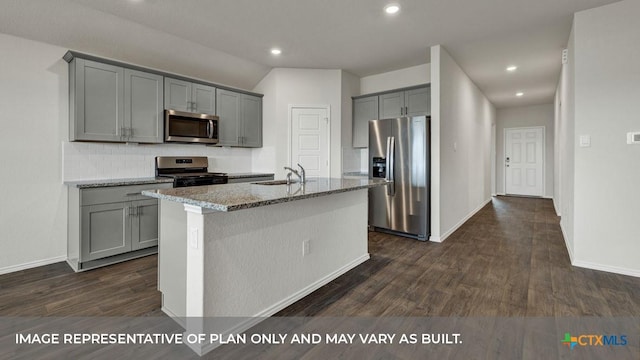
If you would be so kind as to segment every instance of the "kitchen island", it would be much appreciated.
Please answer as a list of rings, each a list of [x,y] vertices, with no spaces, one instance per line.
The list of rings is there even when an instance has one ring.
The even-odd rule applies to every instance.
[[[369,259],[367,240],[368,188],[387,185],[384,180],[319,178],[308,180],[307,184],[273,185],[246,183],[143,191],[144,195],[160,199],[159,280],[159,288],[163,296],[163,311],[183,325],[189,333],[236,333],[246,330],[264,318],[272,315]],[[189,345],[199,354],[206,353],[218,344],[205,343]],[[234,321],[227,317],[236,317]]]

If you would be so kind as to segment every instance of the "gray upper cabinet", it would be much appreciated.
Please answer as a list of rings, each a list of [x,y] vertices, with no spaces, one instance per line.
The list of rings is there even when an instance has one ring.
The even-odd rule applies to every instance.
[[[404,115],[404,92],[397,92],[393,93],[383,94],[379,96],[379,118],[381,119],[399,117]]]
[[[370,97],[354,99],[353,104],[353,147],[358,148],[364,148],[368,147],[368,124],[369,120],[378,119],[378,96],[370,96]]]
[[[193,111],[197,113],[216,114],[216,89],[210,86],[194,83],[192,89],[192,101]]]
[[[165,97],[164,104],[166,109],[170,109],[182,111],[191,111],[191,87],[193,83],[181,80],[169,78],[165,78]]]
[[[70,122],[69,127],[69,141],[78,141],[160,143],[164,142],[164,109],[170,109],[188,112],[216,115],[220,116],[219,138],[219,146],[262,147],[262,96],[241,91],[217,89],[216,85],[194,79],[171,77],[176,75],[90,55],[69,51],[62,58],[69,63]]]
[[[219,118],[219,146],[262,147],[262,99],[259,97],[227,90],[221,89],[216,89],[217,111]]]
[[[240,145],[240,100],[241,94],[221,89],[217,89],[216,93],[217,105],[217,114],[219,118],[218,132],[219,140],[218,145],[223,146],[236,146]]]
[[[121,141],[123,135],[122,130],[124,122],[124,108],[123,104],[124,84],[124,68],[77,58],[70,65],[70,99],[71,103],[70,114],[70,140],[107,141]]]
[[[70,62],[70,99],[71,103],[70,126],[70,140],[122,142],[129,141],[136,142],[157,143],[162,142],[162,96],[163,88],[161,76],[84,59],[77,58]]]
[[[379,110],[380,118],[389,118],[405,116],[430,115],[430,87],[423,87],[415,89],[384,94],[379,96]]]
[[[216,114],[216,92],[214,87],[173,78],[165,77],[165,108],[182,111],[211,114]]]
[[[124,74],[125,78],[124,95],[124,127],[123,131],[127,141],[149,143],[159,143],[163,142],[163,77],[158,75],[129,69],[125,69]]]
[[[430,85],[420,87],[410,88],[407,90],[400,90],[374,95],[360,97],[353,99],[353,148],[364,148],[368,147],[368,121],[374,119],[396,118],[403,116],[411,116],[430,115]]]
[[[241,99],[242,123],[242,146],[249,147],[262,147],[262,98],[245,94],[242,94]]]
[[[430,115],[430,87],[426,87],[422,88],[405,91],[405,115],[412,116],[426,115]]]

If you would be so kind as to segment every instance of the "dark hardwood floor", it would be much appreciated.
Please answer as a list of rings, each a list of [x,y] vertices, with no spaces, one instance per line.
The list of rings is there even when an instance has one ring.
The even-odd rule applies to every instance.
[[[154,255],[85,272],[76,273],[64,262],[3,275],[0,276],[0,316],[146,316],[161,315],[161,295],[157,290],[157,256]]]
[[[640,316],[640,279],[632,277],[575,267],[571,265],[557,217],[551,200],[513,197],[497,197],[441,244],[417,241],[380,233],[369,233],[369,246],[371,257],[369,261],[277,314],[281,316],[556,316]]]
[[[497,197],[441,244],[423,242],[380,233],[369,233],[370,260],[280,312],[278,316],[567,316],[585,315],[608,316],[640,316],[640,279],[571,266],[559,225],[551,200],[525,198]],[[65,262],[0,276],[0,316],[160,316],[160,293],[156,290],[157,272],[157,256],[143,258],[83,273],[74,273]]]

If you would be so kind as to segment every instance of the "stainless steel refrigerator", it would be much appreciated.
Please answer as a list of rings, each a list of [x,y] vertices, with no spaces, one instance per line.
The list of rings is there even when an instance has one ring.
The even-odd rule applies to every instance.
[[[384,231],[421,240],[427,240],[430,234],[430,208],[429,204],[430,194],[430,117],[422,116],[415,116],[369,121],[369,179],[383,178],[394,182],[384,187],[375,187],[369,190],[369,225],[373,230]]]

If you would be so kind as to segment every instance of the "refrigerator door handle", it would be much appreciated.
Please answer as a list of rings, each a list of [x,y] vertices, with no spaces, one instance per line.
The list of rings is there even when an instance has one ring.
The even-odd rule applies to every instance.
[[[395,196],[395,170],[394,172],[395,164],[395,137],[388,137],[387,140],[387,165],[386,163],[387,180],[393,182],[387,186],[387,196]]]

